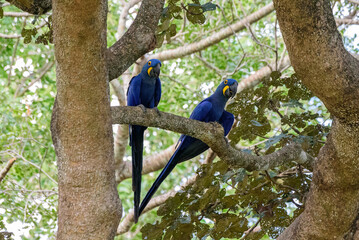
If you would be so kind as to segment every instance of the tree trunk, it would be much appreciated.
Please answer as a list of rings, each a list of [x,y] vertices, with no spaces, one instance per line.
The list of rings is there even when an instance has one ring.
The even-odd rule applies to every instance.
[[[359,62],[345,50],[340,34],[336,29],[336,25],[329,1],[325,0],[310,1],[306,0],[275,0],[274,4],[281,29],[289,54],[292,65],[304,84],[317,96],[323,101],[334,119],[332,129],[325,146],[321,149],[314,167],[312,183],[304,211],[278,239],[353,239],[356,230],[359,205],[359,103]]]
[[[55,46],[57,85],[57,97],[54,108],[51,126],[52,135],[57,157],[59,186],[58,228],[57,239],[113,239],[121,216],[121,205],[118,195],[115,182],[113,147],[113,137],[110,110],[110,103],[108,79],[108,71],[106,67],[106,31],[107,1],[103,0],[83,1],[53,0],[54,41]]]

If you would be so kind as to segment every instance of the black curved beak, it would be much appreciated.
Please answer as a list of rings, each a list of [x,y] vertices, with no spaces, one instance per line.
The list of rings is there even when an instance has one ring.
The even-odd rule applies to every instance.
[[[225,95],[227,98],[231,98],[235,96],[237,91],[238,83],[236,82],[234,83],[230,86],[229,87],[225,92]]]
[[[160,64],[158,64],[154,67],[153,68],[150,74],[151,74],[151,77],[154,77],[158,78],[160,74],[160,66],[161,68]]]

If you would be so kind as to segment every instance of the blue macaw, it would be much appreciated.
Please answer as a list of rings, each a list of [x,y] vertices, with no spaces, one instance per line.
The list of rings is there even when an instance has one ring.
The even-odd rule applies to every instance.
[[[227,101],[236,94],[238,84],[236,80],[232,79],[226,79],[219,85],[214,93],[209,97],[205,99],[196,106],[189,119],[193,119],[205,122],[219,122],[223,127],[225,136],[229,133],[234,121],[234,115],[224,110]],[[176,150],[165,167],[155,181],[142,202],[138,213],[141,214],[144,209],[160,185],[177,164],[190,159],[200,154],[209,148],[205,143],[195,138],[182,134],[177,144]]]
[[[158,59],[150,59],[143,67],[141,73],[131,79],[127,93],[127,106],[140,106],[145,112],[145,108],[156,108],[161,98],[161,83],[159,78],[161,63]],[[132,186],[134,193],[134,219],[137,223],[139,215],[140,194],[141,188],[141,177],[143,161],[142,154],[143,156],[143,146],[144,132],[147,128],[147,127],[135,125],[129,125],[130,144],[132,151]]]

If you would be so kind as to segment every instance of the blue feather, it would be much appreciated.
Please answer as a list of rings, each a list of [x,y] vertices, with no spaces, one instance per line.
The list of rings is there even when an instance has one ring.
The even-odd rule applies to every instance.
[[[229,133],[234,121],[234,115],[224,110],[226,103],[230,97],[233,97],[236,93],[238,84],[236,80],[232,79],[227,79],[220,84],[216,90],[215,93],[198,104],[189,118],[205,122],[218,122],[223,126],[224,130],[225,136]],[[167,177],[177,164],[197,156],[209,148],[207,144],[195,138],[181,134],[176,150],[165,167],[155,181],[142,202],[139,211],[140,215],[160,185],[164,180]]]
[[[158,106],[161,96],[161,83],[159,78],[161,63],[158,59],[150,59],[143,67],[141,73],[131,79],[127,93],[127,106],[135,106],[142,105],[147,108],[153,108]],[[134,194],[134,219],[137,223],[139,215],[140,194],[141,188],[141,178],[143,162],[143,146],[144,132],[148,127],[133,125],[129,126],[130,143],[132,154],[132,182]]]

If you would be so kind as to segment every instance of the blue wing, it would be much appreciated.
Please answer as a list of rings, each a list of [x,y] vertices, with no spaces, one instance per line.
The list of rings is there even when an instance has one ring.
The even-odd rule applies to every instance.
[[[160,101],[161,97],[161,82],[159,78],[157,78],[156,81],[155,91],[154,102],[154,106],[157,107]]]
[[[201,121],[207,122],[206,119],[208,116],[208,114],[212,108],[212,103],[208,101],[204,100],[198,104],[192,113],[190,117],[190,119],[193,119]]]
[[[141,104],[140,92],[141,88],[142,76],[141,78],[140,74],[131,79],[127,92],[127,105],[130,106],[137,106]]]
[[[223,126],[224,130],[224,135],[226,136],[229,132],[231,129],[234,122],[234,115],[226,111],[223,111],[223,113],[220,119],[219,118],[219,123]]]

